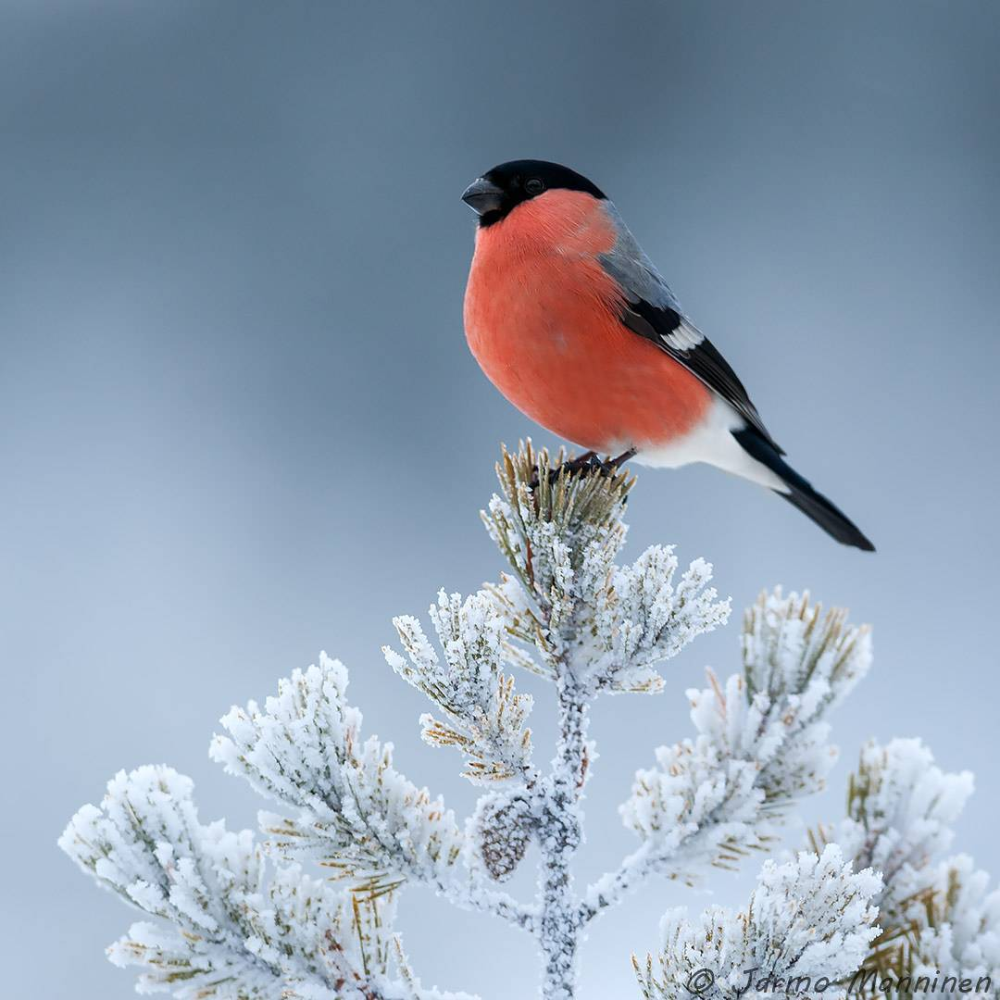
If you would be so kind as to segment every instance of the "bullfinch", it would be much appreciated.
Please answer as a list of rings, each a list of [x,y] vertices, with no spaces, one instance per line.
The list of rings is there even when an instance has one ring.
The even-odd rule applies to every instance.
[[[464,324],[469,347],[488,378],[524,414],[554,433],[585,448],[584,463],[599,453],[656,467],[676,467],[695,462],[705,462],[773,490],[803,512],[840,543],[870,551],[875,548],[855,524],[788,465],[738,377],[713,344],[688,320],[671,290],[629,231],[615,206],[595,184],[566,166],[538,160],[517,160],[496,166],[466,188],[462,198],[478,215],[475,249],[464,301]]]

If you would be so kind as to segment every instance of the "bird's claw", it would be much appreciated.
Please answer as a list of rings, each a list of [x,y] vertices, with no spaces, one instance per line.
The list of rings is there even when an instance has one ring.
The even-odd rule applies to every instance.
[[[634,448],[621,455],[613,458],[602,459],[593,451],[588,451],[573,459],[564,461],[554,468],[548,471],[548,479],[550,486],[556,482],[561,473],[565,473],[569,476],[583,476],[595,474],[610,478],[615,475],[621,465],[635,454]],[[536,466],[530,485],[533,490],[539,485],[539,471]]]
[[[600,462],[595,451],[588,451],[573,459],[564,461],[548,470],[547,477],[549,485],[553,485],[557,480],[560,474],[565,472],[569,475],[580,475],[588,472],[594,467],[594,463]],[[530,485],[533,490],[540,484],[540,470],[536,464]]]

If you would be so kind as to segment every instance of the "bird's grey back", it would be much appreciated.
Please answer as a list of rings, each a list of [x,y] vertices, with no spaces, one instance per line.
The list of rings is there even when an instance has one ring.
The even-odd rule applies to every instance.
[[[632,302],[643,300],[658,308],[668,308],[682,314],[680,305],[670,288],[629,230],[613,202],[605,201],[602,206],[611,219],[618,235],[613,250],[599,256],[602,266],[618,283]]]

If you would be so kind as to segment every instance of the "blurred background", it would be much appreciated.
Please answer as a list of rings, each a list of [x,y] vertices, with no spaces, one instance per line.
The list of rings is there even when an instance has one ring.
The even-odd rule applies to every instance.
[[[997,466],[1000,6],[985,2],[706,2],[309,3],[8,0],[0,6],[0,654],[5,680],[2,926],[8,995],[92,1000],[132,996],[133,975],[108,965],[102,951],[135,917],[77,872],[54,844],[69,816],[119,768],[166,761],[195,778],[202,817],[251,826],[262,800],[207,759],[208,739],[231,703],[269,695],[278,679],[327,650],[347,661],[368,731],[395,742],[399,768],[467,813],[475,795],[457,776],[460,760],[419,742],[420,696],[394,677],[380,655],[395,613],[423,613],[439,586],[469,592],[501,568],[476,514],[489,498],[500,441],[554,443],[493,391],[465,348],[460,311],[475,222],[458,197],[468,182],[500,160],[539,156],[572,164],[608,191],[691,315],[729,358],[795,465],[856,519],[880,549],[874,557],[838,546],[784,502],[709,468],[643,473],[630,506],[630,554],[654,542],[677,542],[682,560],[705,556],[738,610],[766,586],[804,587],[875,625],[876,668],[833,722],[843,754],[827,794],[802,806],[806,821],[842,816],[845,779],[865,738],[923,735],[945,768],[975,770],[978,788],[955,845],[998,871],[996,746]],[[664,697],[603,700],[592,722],[601,756],[588,796],[589,841],[579,861],[581,879],[610,867],[633,846],[616,813],[636,767],[650,764],[653,747],[690,734],[684,689],[738,667],[738,619],[669,663]],[[402,899],[400,929],[423,981],[503,999],[533,996],[539,967],[530,941],[487,917],[457,913],[422,889]],[[666,907],[710,901],[678,886],[654,883],[594,926],[582,960],[584,1000],[635,995],[628,954],[655,947]],[[549,753],[551,692],[529,682],[540,754]],[[758,863],[709,886],[722,903],[744,902]]]

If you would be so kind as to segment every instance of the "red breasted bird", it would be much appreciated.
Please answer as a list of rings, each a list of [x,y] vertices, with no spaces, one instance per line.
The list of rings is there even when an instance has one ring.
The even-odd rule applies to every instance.
[[[687,319],[674,295],[627,228],[613,203],[590,181],[567,167],[545,161],[521,160],[500,164],[472,183],[461,197],[479,216],[475,251],[465,297],[464,318],[468,345],[487,376],[511,403],[539,424],[588,450],[585,461],[598,452],[660,468],[705,462],[769,488],[797,507],[839,542],[865,550],[875,549],[862,532],[837,508],[788,465],[737,376],[711,342]]]

